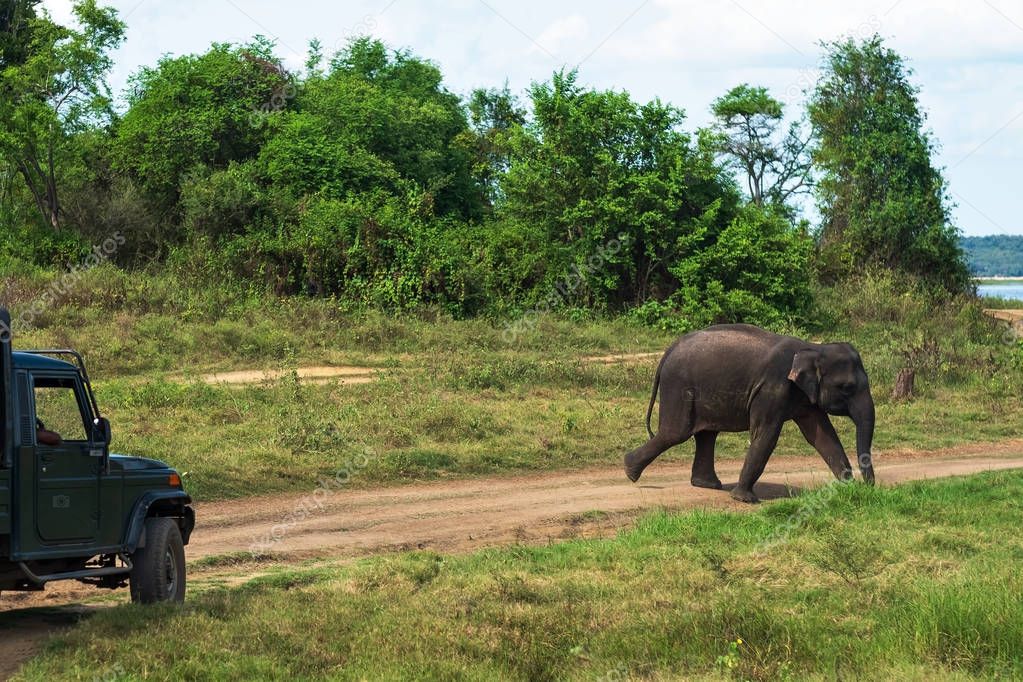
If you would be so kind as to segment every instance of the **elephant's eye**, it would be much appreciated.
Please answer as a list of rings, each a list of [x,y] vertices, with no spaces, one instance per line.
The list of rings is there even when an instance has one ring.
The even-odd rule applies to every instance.
[[[856,388],[855,383],[844,383],[839,386],[839,391],[846,395],[851,395],[855,393]]]

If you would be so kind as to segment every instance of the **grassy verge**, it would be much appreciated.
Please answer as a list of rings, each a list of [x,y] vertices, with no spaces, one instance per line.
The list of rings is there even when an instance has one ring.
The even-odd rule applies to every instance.
[[[372,455],[351,479],[352,485],[617,464],[623,454],[645,440],[644,420],[656,358],[625,366],[583,363],[585,355],[663,350],[675,335],[622,317],[606,320],[577,310],[539,317],[510,337],[508,319],[456,320],[434,310],[400,316],[346,310],[333,299],[275,298],[227,289],[193,287],[168,275],[129,274],[105,266],[89,272],[58,304],[45,308],[17,338],[17,347],[67,346],[81,349],[89,362],[100,402],[114,422],[114,450],[161,458],[188,472],[188,489],[201,500],[310,489],[368,451]],[[813,329],[779,329],[819,340],[851,340],[860,350],[870,373],[878,406],[876,449],[926,449],[1018,435],[1023,419],[1023,348],[983,314],[977,301],[954,301],[938,307],[913,291],[895,296],[891,279],[873,277],[846,287],[819,291],[820,322]],[[303,385],[291,378],[243,388],[205,386],[194,377],[208,370],[287,368],[322,364],[364,365],[379,369],[381,380],[364,385]],[[17,315],[47,290],[46,273],[0,279],[0,296]],[[917,369],[917,399],[898,403],[888,400],[898,370],[909,366]],[[746,433],[721,438],[720,457],[741,457],[746,445]],[[787,429],[778,452],[812,454],[795,429]],[[847,445],[853,444],[848,420],[836,419]],[[690,457],[691,444],[666,455]]]
[[[1020,309],[1023,308],[1023,300],[989,296],[984,296],[981,300],[985,308],[1000,310]]]
[[[984,679],[1023,676],[1023,544],[1018,531],[1023,472],[1003,472],[881,489],[836,484],[800,498],[773,503],[753,513],[655,513],[613,540],[574,541],[543,548],[516,547],[459,557],[414,553],[362,561],[344,568],[280,571],[239,588],[209,590],[181,608],[115,607],[56,640],[20,674],[26,680],[89,678],[112,670],[125,677],[248,679],[610,679]]]

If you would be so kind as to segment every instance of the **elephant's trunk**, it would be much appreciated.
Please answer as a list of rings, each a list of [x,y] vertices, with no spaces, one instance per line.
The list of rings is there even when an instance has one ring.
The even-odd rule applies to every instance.
[[[857,459],[864,482],[874,485],[874,474],[871,451],[875,422],[875,409],[873,400],[868,388],[857,397],[850,405],[850,416],[856,427],[856,445]]]

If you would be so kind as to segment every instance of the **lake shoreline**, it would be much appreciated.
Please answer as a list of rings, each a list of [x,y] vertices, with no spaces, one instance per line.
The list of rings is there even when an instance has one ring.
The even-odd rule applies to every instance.
[[[1017,278],[994,280],[988,280],[986,278],[976,280],[978,296],[1016,302],[1023,301],[1023,279]]]

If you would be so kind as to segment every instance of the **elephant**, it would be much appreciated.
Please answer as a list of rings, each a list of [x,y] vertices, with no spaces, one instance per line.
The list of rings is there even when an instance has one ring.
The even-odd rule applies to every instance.
[[[859,467],[864,482],[874,485],[871,451],[875,421],[875,410],[868,377],[858,352],[848,343],[817,344],[743,324],[715,325],[680,337],[665,352],[656,371],[646,422],[650,440],[624,457],[626,476],[636,483],[646,467],[664,451],[693,437],[696,445],[690,484],[698,487],[722,489],[713,461],[717,433],[750,431],[750,442],[739,479],[730,493],[733,498],[750,504],[759,501],[753,489],[777,444],[784,422],[794,420],[807,441],[817,450],[838,480],[852,480],[851,466],[829,415],[848,416],[855,424]],[[659,422],[656,434],[650,429],[650,420],[660,388]]]

